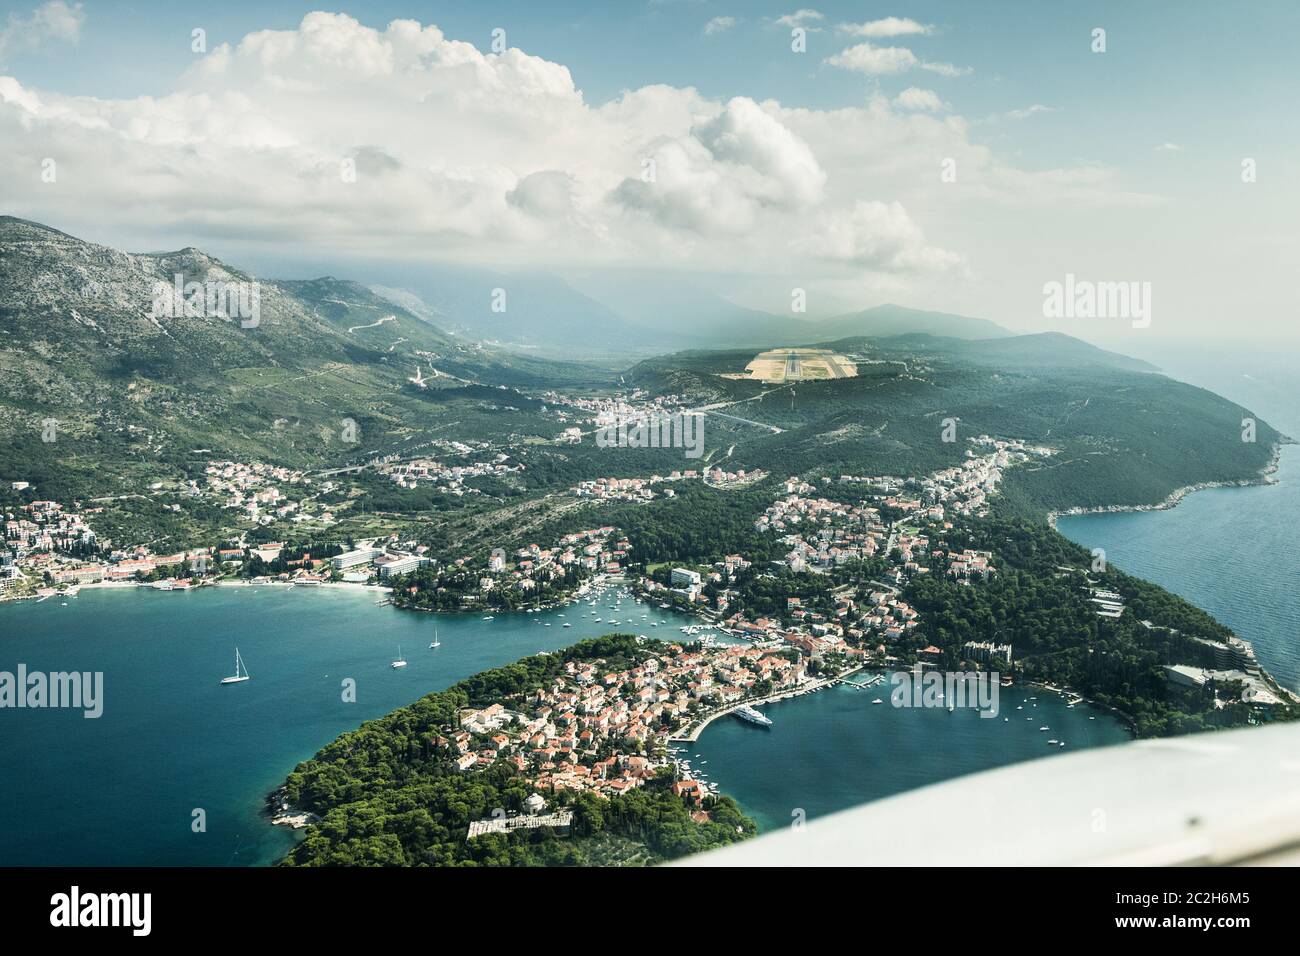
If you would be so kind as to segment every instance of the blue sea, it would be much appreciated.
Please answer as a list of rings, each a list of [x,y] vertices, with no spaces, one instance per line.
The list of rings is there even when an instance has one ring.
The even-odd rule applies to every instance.
[[[898,792],[1042,754],[1043,736],[1031,720],[986,721],[969,712],[899,710],[869,704],[873,695],[842,687],[763,708],[775,724],[768,730],[727,718],[710,725],[686,756],[765,829],[790,825],[796,813],[809,819]],[[1158,583],[1205,609],[1253,643],[1263,664],[1287,686],[1300,689],[1300,552],[1295,543],[1300,520],[1300,446],[1284,446],[1276,484],[1242,488],[1209,489],[1188,496],[1174,509],[1154,512],[1101,514],[1061,518],[1057,528],[1087,548],[1102,547],[1115,566]],[[1300,438],[1300,383],[1293,356],[1281,350],[1252,354],[1164,350],[1143,355],[1170,376],[1210,390],[1238,402],[1291,437]],[[1127,739],[1125,730],[1083,706],[1068,710],[1057,696],[1039,694],[1035,711],[1070,748],[1111,744]],[[1011,708],[1028,691],[1006,693]]]
[[[290,770],[340,733],[481,670],[607,632],[583,603],[534,615],[454,616],[405,612],[377,604],[370,590],[240,587],[180,593],[86,589],[74,598],[0,606],[0,669],[103,671],[104,716],[88,721],[77,711],[0,710],[0,865],[263,865],[276,861],[293,845],[294,831],[269,825],[262,803]],[[1002,692],[1002,719],[982,719],[972,712],[871,705],[878,693],[839,687],[765,707],[775,726],[765,730],[728,717],[712,723],[687,753],[694,767],[736,799],[766,830],[786,825],[799,813],[809,819],[890,794],[996,766],[1128,739],[1117,721],[1084,705],[1069,709],[1057,695],[1024,689]],[[1170,511],[1063,518],[1060,530],[1089,547],[1103,546],[1113,564],[1162,584],[1210,611],[1254,643],[1264,664],[1290,686],[1300,684],[1300,628],[1295,593],[1300,573],[1293,529],[1300,510],[1300,447],[1286,449],[1277,486],[1197,492]],[[1300,434],[1287,379],[1235,372],[1218,365],[1179,376],[1239,400],[1291,435]],[[619,630],[672,638],[686,619],[624,600]],[[253,680],[223,687],[237,644]],[[341,681],[357,681],[356,703],[342,701]],[[206,830],[194,832],[195,810],[206,814]],[[1066,740],[1066,749],[1047,747],[1048,736]],[[399,647],[408,667],[391,669]],[[427,648],[436,626],[443,646]]]
[[[1206,489],[1185,497],[1175,508],[1159,511],[1068,516],[1057,521],[1060,532],[1088,548],[1103,548],[1108,561],[1125,571],[1155,582],[1193,602],[1254,644],[1260,662],[1287,687],[1300,690],[1300,550],[1296,545],[1300,516],[1300,445],[1283,445],[1274,484],[1237,488]],[[1145,357],[1162,365],[1172,375],[1236,401],[1292,438],[1300,439],[1300,378],[1296,374],[1296,356],[1280,349],[1270,354],[1204,356],[1194,352]]]
[[[84,588],[77,597],[0,605],[0,669],[103,671],[103,715],[91,720],[72,710],[0,710],[0,865],[251,865],[273,863],[293,845],[293,830],[271,826],[262,811],[264,799],[296,765],[346,730],[483,670],[612,631],[680,637],[677,627],[694,621],[623,598],[618,627],[595,623],[586,602],[532,615],[436,615],[375,605],[382,595],[371,589],[255,587],[207,588],[188,593]],[[252,680],[221,686],[220,679],[233,673],[237,645]],[[343,702],[343,679],[356,680],[356,702]],[[193,832],[194,810],[206,814],[206,832]],[[608,623],[613,592],[595,610]],[[392,669],[399,650],[408,667]],[[429,649],[436,626],[441,647]]]

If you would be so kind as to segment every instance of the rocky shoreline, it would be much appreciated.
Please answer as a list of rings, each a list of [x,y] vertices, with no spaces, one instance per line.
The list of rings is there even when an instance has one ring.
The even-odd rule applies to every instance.
[[[1295,441],[1273,443],[1271,461],[1259,472],[1256,478],[1214,482],[1202,482],[1177,488],[1159,503],[1134,505],[1108,505],[1091,507],[1077,506],[1060,511],[1049,511],[1047,518],[1049,526],[1055,530],[1057,519],[1062,516],[1072,516],[1088,514],[1159,511],[1174,508],[1185,496],[1199,491],[1213,488],[1246,487],[1277,483],[1272,476],[1279,468],[1282,444],[1295,444]]]

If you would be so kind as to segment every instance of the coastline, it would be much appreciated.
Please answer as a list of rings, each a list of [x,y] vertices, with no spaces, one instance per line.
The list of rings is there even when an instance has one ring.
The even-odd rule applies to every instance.
[[[1274,442],[1270,461],[1251,479],[1202,482],[1177,488],[1159,503],[1132,505],[1074,506],[1061,511],[1048,511],[1047,524],[1055,530],[1058,517],[1093,514],[1159,511],[1174,508],[1187,496],[1198,491],[1217,488],[1250,487],[1275,484],[1276,480],[1272,476],[1279,470],[1282,446],[1297,443],[1289,440]]]
[[[784,689],[762,698],[742,700],[718,709],[701,719],[699,723],[689,728],[685,733],[669,737],[667,743],[674,743],[695,742],[706,728],[715,720],[729,714],[743,706],[760,705],[806,695],[824,689],[865,668],[866,664],[861,664],[840,674],[809,683],[804,686]]]

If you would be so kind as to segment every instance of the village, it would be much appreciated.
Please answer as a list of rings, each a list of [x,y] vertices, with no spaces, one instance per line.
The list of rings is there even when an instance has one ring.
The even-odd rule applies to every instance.
[[[651,654],[639,665],[622,671],[607,670],[600,662],[570,662],[552,683],[517,700],[462,712],[458,726],[433,742],[450,753],[458,770],[467,771],[505,759],[540,790],[590,791],[611,797],[643,785],[671,764],[667,746],[677,730],[719,708],[801,686],[809,679],[800,656],[739,645],[713,649],[672,643]],[[674,792],[699,807],[707,793],[707,786],[683,773],[673,786]]]

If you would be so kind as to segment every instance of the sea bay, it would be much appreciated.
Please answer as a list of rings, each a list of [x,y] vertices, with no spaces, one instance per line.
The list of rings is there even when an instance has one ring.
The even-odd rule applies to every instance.
[[[271,825],[262,811],[264,799],[296,765],[346,730],[482,670],[612,631],[680,636],[677,628],[693,620],[623,598],[619,626],[610,628],[612,598],[591,609],[585,602],[535,614],[436,615],[375,605],[382,591],[341,587],[236,586],[184,592],[85,588],[75,597],[0,606],[0,671],[25,663],[30,671],[98,671],[104,674],[103,716],[87,720],[79,710],[0,710],[0,865],[252,865],[273,863],[293,844],[293,831]],[[224,686],[218,681],[233,673],[236,644],[253,679]],[[356,680],[356,703],[343,702],[343,679]],[[195,809],[206,814],[206,833],[192,830]],[[408,667],[391,668],[399,647]],[[436,627],[441,647],[429,649]]]

